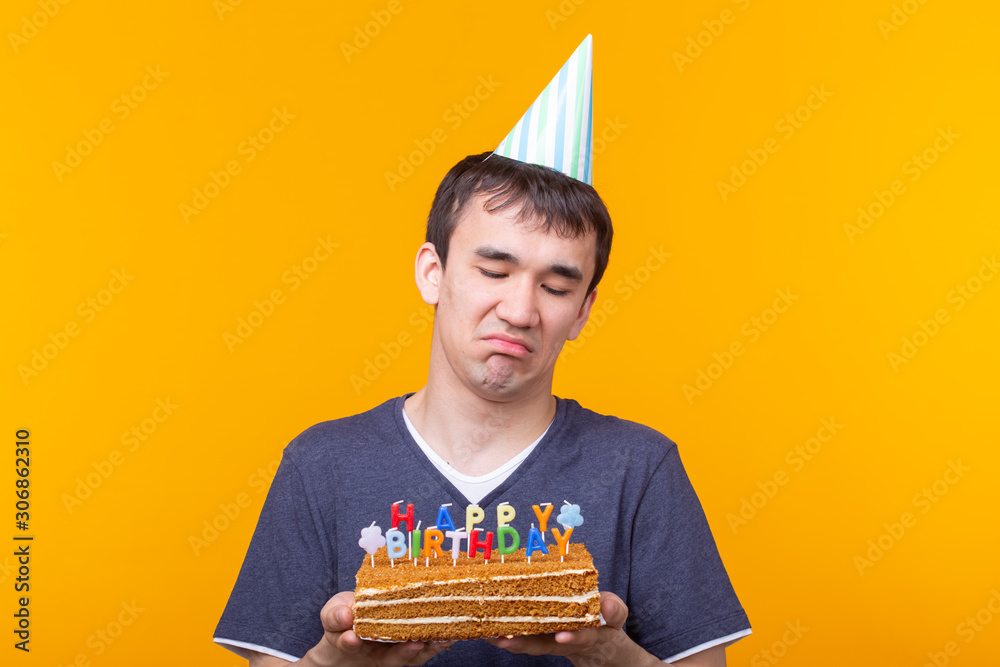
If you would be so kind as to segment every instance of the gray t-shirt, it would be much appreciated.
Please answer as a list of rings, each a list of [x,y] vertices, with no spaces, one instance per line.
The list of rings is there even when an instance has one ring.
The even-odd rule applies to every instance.
[[[750,626],[722,563],[701,506],[682,465],[675,444],[659,432],[636,423],[594,413],[570,399],[557,399],[556,414],[547,434],[523,463],[500,485],[478,503],[485,511],[484,527],[495,522],[497,503],[508,502],[518,512],[511,525],[525,538],[536,519],[531,505],[549,502],[556,506],[549,527],[564,500],[580,505],[584,523],[574,530],[570,543],[585,542],[599,572],[599,589],[616,593],[630,607],[626,632],[652,655],[665,659],[719,638],[743,633]],[[449,502],[456,525],[463,524],[468,501],[423,454],[405,427],[401,408],[408,395],[389,400],[366,413],[316,424],[287,445],[231,596],[215,632],[216,641],[234,646],[267,647],[279,654],[300,658],[323,637],[318,612],[335,593],[354,589],[356,571],[368,554],[357,545],[361,529],[376,521],[384,530],[391,526],[390,506],[399,499],[413,504],[416,517],[426,527],[435,523],[439,506]],[[458,642],[428,663],[435,665],[569,665],[563,657],[517,656],[478,640]]]

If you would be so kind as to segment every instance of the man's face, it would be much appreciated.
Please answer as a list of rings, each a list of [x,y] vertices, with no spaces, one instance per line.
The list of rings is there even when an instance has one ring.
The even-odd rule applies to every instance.
[[[534,221],[518,224],[513,210],[489,214],[483,210],[481,197],[471,201],[450,238],[447,268],[437,273],[436,339],[447,365],[441,368],[478,395],[494,400],[509,400],[540,392],[550,393],[554,365],[565,340],[576,338],[585,323],[594,297],[585,293],[595,270],[595,234],[566,239],[534,227]]]

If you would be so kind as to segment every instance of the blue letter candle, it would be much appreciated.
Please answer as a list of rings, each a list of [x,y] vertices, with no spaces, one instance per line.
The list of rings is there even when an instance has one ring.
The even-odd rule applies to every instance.
[[[404,557],[406,553],[406,538],[402,532],[396,529],[389,529],[386,534],[388,558],[393,559]]]
[[[451,517],[446,505],[440,506],[435,525],[436,528],[443,530],[447,529],[448,530],[455,531],[455,525]]]
[[[529,560],[534,551],[540,551],[544,554],[549,553],[543,541],[541,534],[537,528],[532,524],[529,534],[528,542],[526,548],[526,554]]]

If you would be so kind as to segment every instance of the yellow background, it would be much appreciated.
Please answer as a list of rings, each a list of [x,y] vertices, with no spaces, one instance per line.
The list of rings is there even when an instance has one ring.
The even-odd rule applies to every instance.
[[[997,390],[1000,280],[990,280],[959,310],[953,291],[997,253],[997,8],[982,2],[803,2],[750,0],[629,4],[600,1],[477,3],[410,1],[348,59],[343,49],[389,2],[279,3],[247,0],[224,11],[210,0],[148,3],[73,0],[48,19],[34,0],[9,0],[0,13],[2,90],[2,337],[3,544],[13,545],[14,430],[31,429],[32,567],[30,655],[13,649],[13,546],[0,549],[2,664],[69,665],[81,655],[95,665],[237,665],[242,661],[210,641],[284,444],[310,424],[364,410],[424,383],[429,340],[412,280],[412,261],[434,190],[449,167],[466,155],[495,147],[586,34],[594,34],[595,141],[611,124],[594,162],[595,182],[617,225],[614,253],[597,301],[613,308],[559,363],[555,391],[593,409],[650,424],[677,441],[755,634],[728,649],[730,665],[922,665],[954,640],[952,665],[987,665],[1000,653],[1000,618],[962,635],[958,625],[985,608],[998,586]],[[779,147],[724,201],[717,184],[770,137]],[[278,288],[285,300],[232,352],[223,338]],[[853,242],[845,228],[897,179],[906,190]],[[241,171],[186,222],[180,209],[233,159]],[[71,172],[57,175],[54,166],[106,118],[115,126]],[[276,108],[295,116],[251,162],[238,147],[270,123]],[[825,417],[843,427],[797,470],[785,456],[817,434]],[[445,138],[392,190],[385,177],[440,128]],[[915,182],[903,169],[949,128],[957,137]],[[889,360],[941,308],[948,319],[905,364]],[[319,237],[339,245],[295,290],[286,274],[316,250]],[[367,386],[351,384],[404,331],[414,338]],[[70,322],[80,328],[35,376],[20,373]],[[950,460],[969,468],[932,503],[913,498],[945,476]],[[132,601],[142,610],[110,645],[97,639]],[[240,497],[246,506],[211,540],[194,548],[205,529]],[[67,508],[66,497],[107,465],[113,470],[87,498]],[[800,297],[775,321],[767,312],[779,289]],[[709,365],[737,340],[745,350],[723,372]],[[143,422],[152,432],[131,452],[120,438]],[[775,125],[796,111],[809,118],[787,138]],[[915,520],[898,539],[882,536],[906,511]],[[686,398],[700,371],[717,375],[702,395]],[[644,272],[651,247],[671,255],[658,271]],[[122,119],[123,101],[146,78],[141,101]],[[880,537],[889,547],[867,567],[857,565]],[[760,505],[746,523],[730,525],[745,500]],[[105,292],[117,269],[133,277],[119,293]],[[112,297],[89,322],[78,304]],[[751,342],[752,317],[770,317],[773,325]],[[456,104],[474,107],[460,123],[445,113]],[[811,85],[831,95],[807,111]],[[160,424],[157,399],[178,406]],[[785,633],[788,622],[809,629],[800,637]]]

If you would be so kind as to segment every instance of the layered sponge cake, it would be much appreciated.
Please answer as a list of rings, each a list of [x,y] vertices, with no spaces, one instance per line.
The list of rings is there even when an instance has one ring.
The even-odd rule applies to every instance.
[[[383,547],[374,555],[374,568],[366,555],[357,573],[354,608],[354,631],[361,638],[388,641],[437,641],[547,633],[599,625],[600,603],[597,572],[590,554],[582,543],[574,543],[562,561],[554,549],[547,554],[535,551],[529,564],[524,548],[505,557],[503,564],[496,558],[489,561],[460,554],[456,564],[448,557],[411,560],[399,558],[392,567]]]

